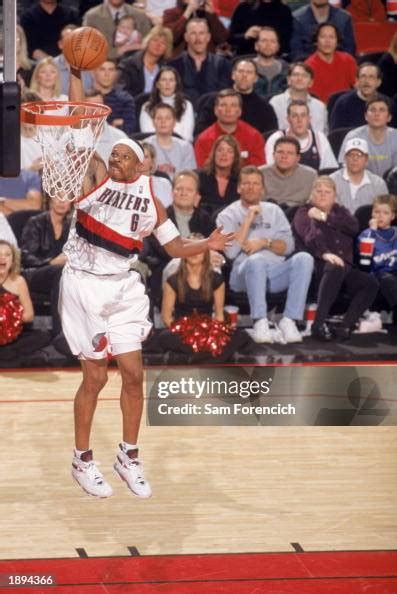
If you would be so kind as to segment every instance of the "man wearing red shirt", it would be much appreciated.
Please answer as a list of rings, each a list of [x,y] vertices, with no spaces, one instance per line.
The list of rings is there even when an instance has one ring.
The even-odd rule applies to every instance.
[[[253,165],[257,166],[265,164],[265,144],[263,136],[254,128],[240,119],[242,111],[242,102],[240,94],[233,89],[224,89],[217,94],[214,110],[217,120],[214,124],[205,129],[197,138],[195,144],[195,152],[198,167],[202,167],[207,159],[213,144],[218,137],[222,135],[227,134],[234,136],[240,147],[242,161],[242,165]]]
[[[311,66],[314,72],[314,80],[310,91],[315,94],[325,103],[327,103],[329,96],[338,91],[349,90],[354,87],[356,80],[357,63],[351,55],[346,52],[336,51],[339,40],[339,34],[337,28],[332,23],[325,23],[320,25],[317,31],[316,38],[317,51],[307,58],[306,63]]]

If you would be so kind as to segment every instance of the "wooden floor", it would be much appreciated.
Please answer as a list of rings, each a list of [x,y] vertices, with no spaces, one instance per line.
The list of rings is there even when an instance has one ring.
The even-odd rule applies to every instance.
[[[106,500],[98,500],[85,495],[72,480],[70,474],[71,451],[73,443],[72,408],[73,394],[80,381],[79,371],[0,372],[0,481],[0,559],[67,557],[77,556],[76,548],[84,548],[89,556],[128,554],[127,547],[135,546],[141,554],[292,551],[292,543],[299,543],[305,551],[397,549],[397,427],[146,427],[143,422],[140,441],[147,474],[155,495],[147,501],[133,497],[111,468],[120,434],[119,377],[117,371],[111,371],[110,380],[101,397],[95,420],[93,444],[96,459],[102,462],[101,469],[114,487],[114,496]]]

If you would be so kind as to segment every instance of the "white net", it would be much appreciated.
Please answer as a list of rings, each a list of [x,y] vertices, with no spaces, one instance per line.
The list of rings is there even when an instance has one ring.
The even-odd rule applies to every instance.
[[[49,103],[42,103],[26,104],[22,105],[22,121],[36,124],[36,139],[42,148],[43,164],[42,181],[44,190],[49,196],[58,198],[62,200],[73,201],[81,195],[82,184],[99,135],[102,129],[103,122],[111,109],[103,105],[90,103],[53,102]]]

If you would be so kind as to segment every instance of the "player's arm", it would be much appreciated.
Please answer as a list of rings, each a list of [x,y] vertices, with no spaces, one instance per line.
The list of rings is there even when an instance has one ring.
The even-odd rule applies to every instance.
[[[85,102],[85,97],[84,90],[81,78],[81,71],[71,66],[70,67],[69,93],[69,100],[75,102]]]
[[[82,190],[83,195],[85,195],[102,183],[107,176],[107,169],[106,165],[98,153],[94,152],[92,156],[85,176],[83,181]],[[81,78],[81,71],[70,66],[69,98],[70,101],[77,102],[85,102],[85,97],[84,90]]]
[[[222,234],[222,227],[219,227],[212,232],[210,236],[202,240],[193,240],[185,239],[181,237],[178,230],[172,221],[168,217],[164,207],[156,197],[155,199],[158,215],[158,219],[154,234],[169,256],[173,258],[180,257],[180,258],[193,256],[209,250],[223,251],[228,244],[234,239],[234,233]]]

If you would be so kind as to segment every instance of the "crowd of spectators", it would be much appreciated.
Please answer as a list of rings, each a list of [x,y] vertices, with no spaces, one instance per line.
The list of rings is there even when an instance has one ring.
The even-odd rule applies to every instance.
[[[124,0],[93,0],[76,2],[76,8],[56,0],[36,0],[21,12],[16,32],[16,74],[24,101],[67,101],[70,68],[62,52],[66,37],[81,25],[95,27],[105,35],[109,45],[108,59],[95,70],[82,73],[87,102],[104,103],[112,109],[98,136],[97,153],[107,162],[113,142],[127,136],[143,142],[145,154],[144,173],[153,177],[152,187],[185,238],[196,232],[205,235],[218,223],[237,234],[227,253],[171,265],[155,239],[145,240],[140,260],[146,265],[147,285],[159,310],[164,285],[163,319],[168,327],[180,308],[181,270],[185,270],[186,300],[203,278],[200,270],[210,266],[212,287],[206,309],[221,321],[225,299],[232,300],[234,291],[246,293],[256,343],[273,341],[267,310],[267,295],[286,291],[285,307],[279,326],[284,343],[303,340],[298,330],[308,299],[319,303],[312,335],[320,340],[348,339],[365,310],[372,307],[380,286],[390,309],[396,313],[395,227],[396,204],[394,198],[378,200],[397,191],[397,32],[376,63],[357,55],[352,14],[324,0],[311,0],[293,12],[282,0],[147,0],[144,5]],[[73,208],[52,199],[45,208],[41,185],[42,159],[33,124],[21,125],[21,172],[18,178],[0,178],[0,239],[22,248],[23,274],[31,291],[45,293],[51,304],[54,337],[61,332],[56,307],[59,277],[64,261],[62,251]],[[360,207],[369,208],[365,228],[388,246],[381,253],[386,266],[378,275],[375,261],[365,271],[357,265],[358,235],[363,231],[355,214]],[[350,294],[350,304],[336,332],[328,325],[329,313],[342,290]],[[12,233],[13,214],[25,209],[36,211],[18,237]],[[386,210],[388,226],[382,221]]]

